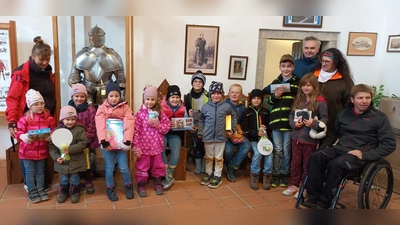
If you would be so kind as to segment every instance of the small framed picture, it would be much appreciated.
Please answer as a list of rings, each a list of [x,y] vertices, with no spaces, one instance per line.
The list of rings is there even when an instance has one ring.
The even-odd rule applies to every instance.
[[[302,27],[321,28],[322,26],[322,16],[284,16],[283,19],[283,26],[286,27]]]
[[[400,35],[389,35],[388,37],[387,52],[400,52]]]
[[[377,33],[354,32],[353,32],[349,32],[349,37],[347,51],[347,55],[350,56],[374,56],[375,54],[376,45],[377,39]]]
[[[247,70],[248,61],[248,57],[246,56],[230,56],[229,71],[228,79],[242,80],[246,80]]]

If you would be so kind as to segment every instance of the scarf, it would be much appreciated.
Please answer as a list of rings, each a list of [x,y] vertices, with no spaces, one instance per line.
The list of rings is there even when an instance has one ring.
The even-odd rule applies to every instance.
[[[170,107],[173,112],[176,112],[179,108],[181,106],[182,102],[180,102],[177,106],[173,106],[168,102],[170,101],[166,101],[167,105]]]
[[[324,83],[328,81],[330,79],[337,73],[337,68],[335,71],[331,72],[328,72],[324,71],[321,67],[320,73],[318,79],[319,82]]]
[[[78,113],[86,111],[88,107],[88,105],[87,101],[86,101],[80,105],[76,106],[78,105],[75,105],[74,101],[72,99],[68,102],[68,106],[69,105],[75,108],[77,112]]]
[[[192,98],[198,99],[196,98],[198,98],[204,93],[205,89],[203,87],[202,90],[199,92],[195,92],[193,88],[192,88],[190,93]]]

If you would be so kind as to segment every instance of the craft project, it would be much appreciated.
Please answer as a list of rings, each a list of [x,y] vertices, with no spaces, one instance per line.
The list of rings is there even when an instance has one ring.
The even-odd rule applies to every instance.
[[[40,141],[44,140],[49,137],[50,137],[51,133],[51,129],[49,128],[45,128],[43,129],[33,130],[29,130],[28,133],[28,137],[33,141]]]
[[[107,137],[108,141],[110,144],[111,149],[117,150],[118,149],[122,149],[122,145],[124,136],[124,127],[123,120],[119,119],[109,118],[110,119],[106,119],[106,123]]]
[[[172,127],[170,128],[174,131],[187,130],[192,130],[193,124],[194,126],[193,118],[191,117],[183,117],[179,118],[171,118],[171,123]]]
[[[51,138],[52,141],[54,145],[60,149],[61,153],[61,158],[65,161],[69,161],[70,159],[70,155],[65,153],[65,149],[67,149],[71,143],[73,139],[73,136],[69,129],[63,128],[59,128],[52,133]]]

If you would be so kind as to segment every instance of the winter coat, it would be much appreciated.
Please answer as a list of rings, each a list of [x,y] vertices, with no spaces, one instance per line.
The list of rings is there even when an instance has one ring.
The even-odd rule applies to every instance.
[[[164,98],[161,103],[162,109],[166,116],[171,120],[171,118],[177,118],[184,117],[186,109],[182,101],[181,100],[181,104],[178,109],[174,112],[171,108],[167,103],[166,99]],[[166,134],[171,135],[178,135],[182,137],[183,137],[184,131],[173,131],[171,130]]]
[[[150,127],[148,124],[148,115],[149,109],[143,104],[137,113],[136,112],[135,119],[135,129],[133,143],[134,148],[141,148],[143,155],[157,155],[162,153],[164,149],[164,136],[170,129],[170,121],[166,114],[162,111],[160,116],[158,117],[160,124],[159,128]]]
[[[226,129],[226,116],[231,114],[231,126],[233,131],[237,130],[236,129],[237,123],[237,117],[235,112],[229,104],[225,102],[221,102],[215,103],[210,100],[207,104],[203,105],[200,116],[199,121],[198,135],[202,137],[203,142],[227,142]]]
[[[106,101],[101,105],[100,105],[97,111],[95,118],[97,133],[98,138],[99,142],[103,141],[109,141],[107,137],[106,122],[107,119],[112,118],[119,119],[123,120],[124,128],[124,137],[123,142],[129,141],[132,142],[133,135],[134,131],[134,117],[132,111],[127,102],[119,102],[116,106],[112,106]]]
[[[295,74],[288,81],[284,82],[282,75],[279,75],[272,83],[263,89],[264,94],[269,94],[268,100],[268,104],[273,106],[270,112],[269,121],[269,129],[273,130],[284,131],[290,131],[292,130],[289,124],[289,116],[291,111],[291,107],[298,90],[298,87],[300,80]],[[282,83],[290,83],[290,92],[284,92],[281,97],[277,98],[275,95],[271,93],[271,85],[274,84],[284,84]]]
[[[224,100],[226,101],[225,102],[229,104],[232,108],[236,114],[237,120],[237,124],[241,124],[241,118],[243,113],[246,109],[245,105],[240,101],[239,102],[239,103],[235,105],[236,104],[232,103],[230,99],[228,98]]]
[[[317,99],[317,106],[316,104],[317,110],[314,112],[312,112],[311,118],[318,117],[318,121],[314,120],[312,125],[310,129],[310,127],[304,126],[299,129],[294,126],[294,115],[295,111],[291,111],[289,118],[289,123],[290,125],[293,129],[292,134],[291,132],[292,143],[297,142],[305,143],[309,144],[313,144],[317,145],[319,141],[318,139],[312,139],[309,134],[309,133],[312,127],[312,129],[317,129],[319,126],[319,121],[323,121],[326,125],[328,122],[328,116],[327,107],[328,109],[325,99],[321,96],[320,95]],[[306,109],[308,104],[305,101],[301,109]]]
[[[43,140],[39,141],[35,141],[28,144],[20,140],[20,136],[24,134],[28,133],[29,130],[35,130],[49,128],[53,131],[56,127],[56,123],[54,119],[50,114],[47,109],[44,113],[38,114],[33,114],[33,120],[28,120],[26,115],[20,118],[17,124],[17,131],[16,136],[20,141],[19,154],[19,159],[34,160],[41,160],[47,158],[49,155],[49,145],[48,141]]]
[[[335,133],[339,139],[338,143],[334,147],[346,152],[357,149],[362,151],[362,161],[366,162],[379,160],[391,154],[396,148],[396,140],[390,123],[386,115],[373,107],[372,101],[369,108],[361,114],[357,116],[353,110],[354,104],[349,102],[348,106],[339,113],[335,121]]]
[[[77,109],[77,116],[78,114],[77,122],[81,123],[86,129],[86,133],[88,140],[88,142],[87,147],[92,150],[97,148],[100,146],[99,141],[97,137],[96,127],[96,123],[94,123],[96,114],[96,110],[93,105],[88,105],[86,109],[86,110],[79,112]],[[76,107],[73,103],[71,106]]]
[[[61,152],[59,148],[55,146],[51,141],[50,143],[50,154],[52,158],[55,162],[54,163],[54,171],[59,172],[63,174],[68,174],[86,171],[86,158],[83,150],[86,148],[87,142],[87,138],[85,128],[82,124],[76,124],[75,126],[69,129],[72,133],[73,139],[71,143],[68,147],[68,153],[70,157],[70,161],[65,161],[61,164],[57,164],[57,158],[61,157]],[[58,129],[62,127],[58,127]]]
[[[249,140],[250,142],[254,142],[254,141],[258,142],[259,140],[258,131],[259,133],[260,124],[262,124],[266,126],[264,127],[268,127],[269,119],[269,110],[263,107],[255,108],[251,106],[249,106],[243,113],[241,121],[241,127],[244,134]],[[261,116],[261,120],[260,122],[260,118]]]
[[[317,55],[313,58],[306,58],[304,55],[300,58],[295,60],[294,65],[295,63],[295,68],[293,72],[291,73],[295,74],[300,79],[305,75],[316,70],[319,66],[320,64],[318,55]]]

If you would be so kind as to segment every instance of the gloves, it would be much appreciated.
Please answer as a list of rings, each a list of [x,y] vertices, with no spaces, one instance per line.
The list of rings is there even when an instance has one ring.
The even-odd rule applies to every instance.
[[[134,148],[134,151],[133,151],[136,158],[140,158],[142,154],[142,152],[140,148]]]
[[[154,119],[152,119],[148,120],[147,124],[151,127],[156,128],[158,128],[160,124],[160,122],[158,118]]]
[[[121,149],[125,151],[129,151],[131,148],[131,141],[125,141],[127,142],[123,142],[122,146],[121,144]]]
[[[11,122],[8,124],[8,128],[15,128],[16,130],[17,126],[17,123]]]
[[[108,141],[102,140],[101,139],[101,144],[103,148],[104,149],[110,146],[110,143]]]
[[[21,133],[20,138],[24,143],[29,144],[31,143],[31,139],[29,137],[27,133],[23,134],[22,135]]]

